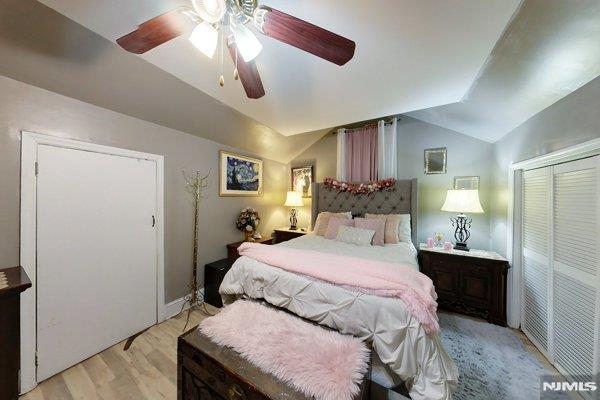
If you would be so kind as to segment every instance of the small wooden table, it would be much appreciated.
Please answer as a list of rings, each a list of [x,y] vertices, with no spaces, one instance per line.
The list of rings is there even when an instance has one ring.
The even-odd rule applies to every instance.
[[[299,228],[295,230],[290,229],[289,227],[284,227],[286,228],[281,228],[275,229],[274,234],[274,243],[279,243],[293,239],[302,236],[303,236],[310,232],[304,228]]]
[[[25,272],[22,267],[13,267],[0,270],[0,399],[14,400],[18,399],[19,389],[20,349],[20,293],[31,287],[31,281]]]
[[[239,246],[243,243],[245,242],[241,241],[240,241],[238,242],[231,243],[226,245],[227,249],[227,257],[231,263],[232,265],[240,256],[237,250]],[[271,238],[262,238],[260,239],[256,239],[253,243],[258,243],[265,244],[269,245],[273,243],[273,239]]]

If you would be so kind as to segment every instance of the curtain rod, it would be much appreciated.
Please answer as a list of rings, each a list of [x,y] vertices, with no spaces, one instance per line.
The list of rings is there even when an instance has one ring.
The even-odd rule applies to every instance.
[[[352,128],[347,128],[339,127],[341,128],[336,128],[332,130],[333,134],[336,134],[338,129],[345,129],[348,131],[356,130],[358,129],[362,129],[369,126],[375,126],[377,125],[379,121],[375,121],[377,122],[373,122],[365,124],[365,125]],[[395,117],[391,119],[383,122],[386,125],[390,125],[395,121],[393,120],[399,121],[402,119],[399,117]]]

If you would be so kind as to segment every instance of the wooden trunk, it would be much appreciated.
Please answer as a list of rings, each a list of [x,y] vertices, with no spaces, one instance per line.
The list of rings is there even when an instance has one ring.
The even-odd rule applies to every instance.
[[[178,400],[306,400],[311,399],[269,374],[263,372],[231,349],[214,343],[197,329],[193,328],[178,338]],[[366,375],[361,387],[361,391],[355,400],[369,399],[369,381]]]

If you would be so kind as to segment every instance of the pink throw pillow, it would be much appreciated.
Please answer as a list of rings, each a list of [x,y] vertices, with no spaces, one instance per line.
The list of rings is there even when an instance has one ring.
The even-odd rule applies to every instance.
[[[357,228],[371,230],[375,231],[375,234],[373,238],[373,245],[380,246],[384,246],[385,230],[385,219],[374,219],[358,218],[354,218],[354,226]]]
[[[338,218],[330,218],[325,235],[325,239],[336,239],[338,232],[340,226],[350,226],[350,227],[354,226],[354,221],[350,219]]]

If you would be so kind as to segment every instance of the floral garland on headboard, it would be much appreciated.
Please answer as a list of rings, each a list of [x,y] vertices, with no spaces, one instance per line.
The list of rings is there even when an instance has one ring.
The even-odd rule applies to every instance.
[[[369,194],[380,191],[393,191],[396,179],[392,178],[361,183],[353,183],[340,181],[329,177],[324,180],[325,187],[339,191],[337,193],[348,192],[354,195]]]

